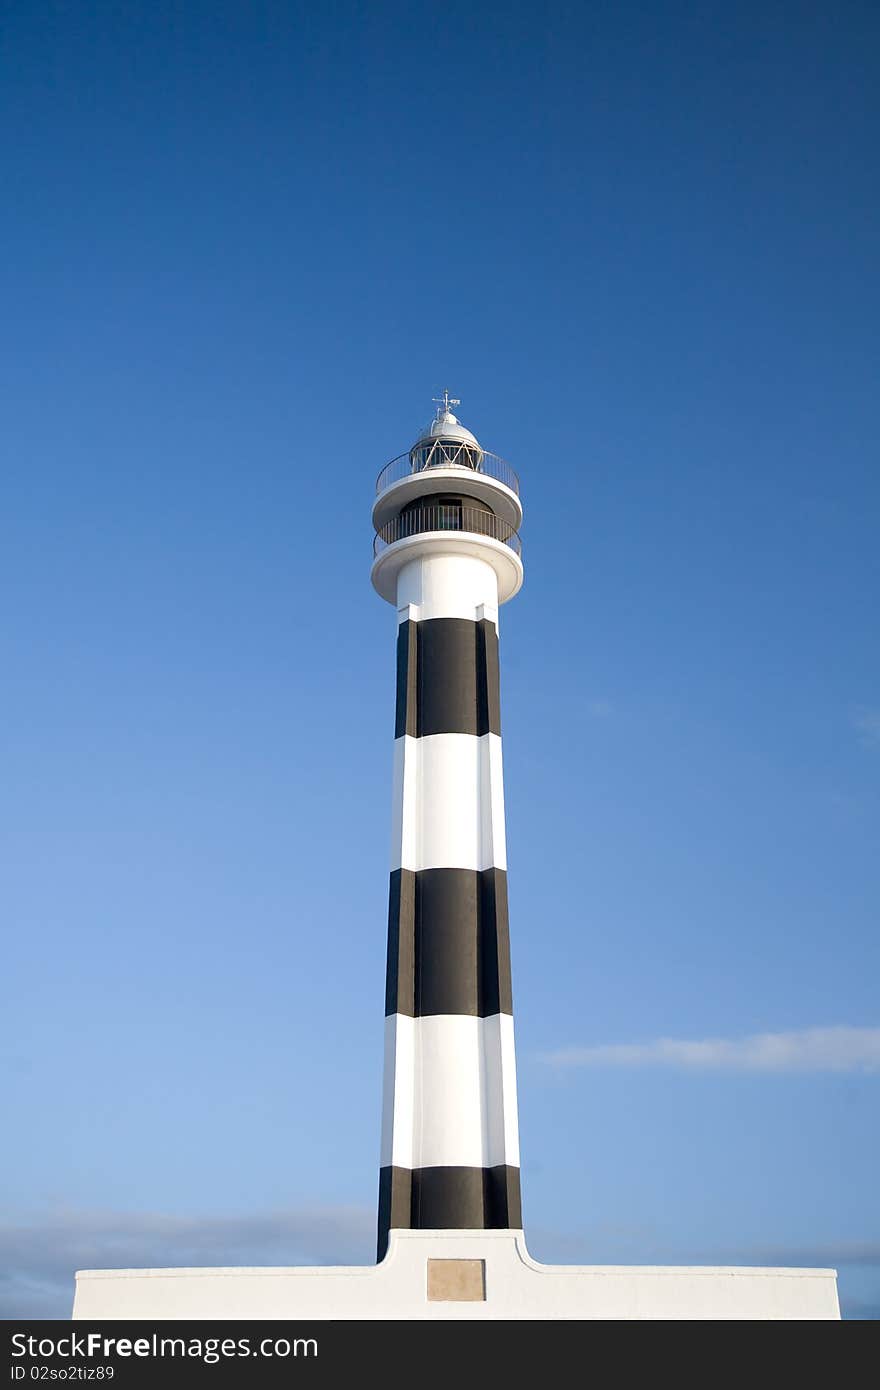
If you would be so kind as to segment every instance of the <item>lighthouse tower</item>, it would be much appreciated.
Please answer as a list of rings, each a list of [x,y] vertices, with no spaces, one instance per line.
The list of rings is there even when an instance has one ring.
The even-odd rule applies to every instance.
[[[407,453],[392,461],[379,475],[373,513],[375,530],[372,585],[398,611],[397,672],[386,999],[384,1092],[377,1251],[382,1259],[391,1229],[517,1230],[522,1227],[509,939],[499,686],[498,607],[519,592],[523,576],[518,529],[523,518],[517,476],[504,461],[485,451],[449,408],[460,403],[445,393],[434,418]]]
[[[73,1319],[243,1319],[252,1320],[525,1319],[839,1319],[836,1278],[833,1270],[542,1265],[530,1256],[522,1229],[510,963],[499,688],[498,611],[522,586],[519,481],[508,465],[484,449],[450,410],[461,403],[445,394],[434,419],[409,450],[380,472],[374,506],[373,586],[398,611],[397,672],[386,997],[384,1093],[377,1264],[325,1267],[102,1269],[78,1271]]]

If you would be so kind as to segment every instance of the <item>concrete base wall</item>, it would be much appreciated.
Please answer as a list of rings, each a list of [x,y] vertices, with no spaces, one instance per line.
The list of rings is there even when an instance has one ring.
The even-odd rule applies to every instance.
[[[522,1231],[392,1231],[387,1256],[378,1266],[295,1268],[238,1268],[81,1271],[77,1275],[73,1319],[95,1321],[135,1319],[287,1320],[378,1319],[532,1319],[717,1320],[840,1319],[835,1270],[807,1269],[539,1265],[528,1255]]]

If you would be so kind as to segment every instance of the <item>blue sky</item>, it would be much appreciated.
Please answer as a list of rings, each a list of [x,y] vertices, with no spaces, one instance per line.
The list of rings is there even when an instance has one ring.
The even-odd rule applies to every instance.
[[[76,1265],[371,1260],[378,1160],[395,617],[370,589],[370,500],[376,471],[410,444],[443,386],[462,398],[461,419],[522,475],[526,586],[502,613],[504,734],[525,1227],[535,1257],[566,1262],[832,1263],[850,1316],[880,1316],[878,908],[880,777],[877,533],[879,14],[872,4],[200,4],[9,4],[3,18],[2,498],[0,502],[0,907],[4,929],[3,1083],[10,1125],[2,1160],[0,1293],[5,1314],[67,1315]]]

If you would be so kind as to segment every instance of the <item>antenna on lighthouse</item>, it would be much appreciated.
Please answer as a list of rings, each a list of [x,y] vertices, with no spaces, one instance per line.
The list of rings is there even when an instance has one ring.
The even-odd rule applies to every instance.
[[[437,410],[437,418],[439,419],[441,415],[450,413],[450,406],[457,406],[461,404],[461,399],[450,397],[448,390],[444,390],[442,398],[432,398],[435,404],[442,408]]]

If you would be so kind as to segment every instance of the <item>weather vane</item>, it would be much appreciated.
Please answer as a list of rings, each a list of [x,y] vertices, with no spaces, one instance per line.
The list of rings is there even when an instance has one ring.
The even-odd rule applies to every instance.
[[[433,398],[434,403],[438,404],[438,406],[442,406],[443,413],[449,413],[451,406],[457,406],[461,404],[460,399],[450,397],[448,390],[444,390],[443,398]],[[441,413],[438,409],[438,418]]]

